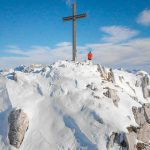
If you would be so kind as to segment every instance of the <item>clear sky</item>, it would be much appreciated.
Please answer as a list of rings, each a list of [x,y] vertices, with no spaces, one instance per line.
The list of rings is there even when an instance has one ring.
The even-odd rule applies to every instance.
[[[142,69],[150,71],[150,0],[114,0],[116,1],[108,0],[77,0],[77,12],[80,13],[87,12],[88,18],[77,20],[77,38],[78,60],[85,60],[88,51],[92,48],[94,56],[94,62],[111,67],[121,67],[129,69]],[[48,64],[51,62],[62,59],[71,59],[72,22],[63,22],[61,18],[72,14],[72,7],[71,5],[73,1],[65,0],[0,0],[0,68],[11,66],[16,66],[22,64],[41,63]]]

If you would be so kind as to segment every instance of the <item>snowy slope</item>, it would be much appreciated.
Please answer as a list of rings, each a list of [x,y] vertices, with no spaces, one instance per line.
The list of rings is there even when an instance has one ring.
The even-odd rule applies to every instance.
[[[113,70],[115,81],[114,83],[107,81],[102,78],[98,69],[97,65],[90,64],[87,62],[76,63],[65,61],[60,61],[48,66],[37,65],[25,66],[21,66],[14,69],[17,76],[17,81],[14,80],[12,75],[13,69],[3,71],[0,75],[0,150],[16,150],[13,146],[9,145],[9,141],[7,136],[9,128],[8,121],[8,116],[11,110],[15,108],[19,109],[20,108],[26,113],[29,118],[29,126],[22,144],[19,150],[75,150],[79,149],[96,150],[107,150],[108,137],[114,132],[128,132],[127,129],[130,125],[137,126],[132,111],[132,107],[135,106],[139,107],[141,104],[150,102],[150,98],[144,100],[141,85],[141,78],[147,73],[141,72],[134,74],[125,71]],[[118,106],[114,105],[112,99],[107,97],[103,94],[108,87],[116,91],[119,98]],[[115,150],[119,149],[116,144]]]

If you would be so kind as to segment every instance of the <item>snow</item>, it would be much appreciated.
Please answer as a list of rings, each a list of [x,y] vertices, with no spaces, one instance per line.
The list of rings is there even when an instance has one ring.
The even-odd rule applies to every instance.
[[[137,82],[141,85],[141,78],[146,72],[142,71],[135,74],[127,72],[123,70],[113,70],[115,78],[115,83],[104,81],[97,70],[97,65],[91,64],[87,62],[78,62],[60,61],[48,66],[36,65],[24,66],[20,66],[14,69],[10,69],[1,72],[0,77],[0,150],[15,150],[15,148],[9,144],[9,141],[7,136],[8,130],[8,116],[11,110],[15,108],[20,108],[29,116],[29,126],[22,144],[20,150],[75,150],[77,149],[86,150],[106,150],[107,140],[108,136],[110,136],[112,132],[127,132],[127,128],[131,125],[137,126],[132,111],[132,107],[135,106],[139,107],[143,103],[150,101],[143,98],[143,95],[141,86],[134,86]],[[116,90],[120,100],[117,108],[113,103],[112,99],[107,97],[102,94],[106,91],[106,87],[108,87]],[[17,81],[13,80],[12,72],[15,70],[17,77]],[[116,144],[116,150],[120,148]],[[133,97],[137,97],[136,101]]]

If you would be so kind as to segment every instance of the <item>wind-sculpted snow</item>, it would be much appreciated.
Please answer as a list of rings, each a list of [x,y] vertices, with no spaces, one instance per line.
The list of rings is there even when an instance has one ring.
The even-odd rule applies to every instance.
[[[73,119],[69,116],[64,116],[64,120],[66,127],[70,128],[74,133],[74,135],[77,141],[79,142],[80,146],[84,147],[88,150],[92,150],[90,149],[95,150],[97,150],[98,149],[96,145],[91,142],[80,129]]]
[[[9,126],[8,123],[8,116],[13,109],[21,109],[28,117],[29,123],[29,127],[25,135],[19,150],[109,150],[129,149],[135,145],[125,139],[132,139],[134,133],[130,134],[128,129],[132,130],[138,128],[139,126],[135,120],[137,114],[133,114],[132,111],[134,107],[138,108],[143,106],[144,103],[150,103],[150,98],[149,93],[150,87],[149,82],[150,76],[146,72],[140,71],[135,73],[131,73],[121,70],[114,70],[97,65],[94,65],[88,62],[78,62],[60,61],[48,66],[40,65],[20,66],[13,69],[7,69],[0,72],[0,150],[16,150],[9,142],[8,137]],[[146,109],[147,114],[149,114],[149,106]],[[143,94],[143,86],[146,93],[147,94]],[[148,124],[150,116],[147,116]],[[144,129],[145,132],[150,130],[149,129]],[[143,85],[143,79],[146,84]],[[138,141],[138,139],[134,139],[134,141]],[[143,134],[141,139],[144,139]],[[146,76],[146,83],[145,80],[145,74]],[[108,89],[110,90],[108,94]]]

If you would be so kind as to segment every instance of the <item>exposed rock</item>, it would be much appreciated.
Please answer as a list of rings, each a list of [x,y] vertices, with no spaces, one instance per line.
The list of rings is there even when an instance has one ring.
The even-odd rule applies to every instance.
[[[138,98],[134,96],[129,95],[132,99],[138,102]]]
[[[134,87],[133,89],[129,82],[126,82],[127,85],[131,88],[134,93],[136,93]]]
[[[134,107],[132,109],[134,116],[135,120],[139,126],[139,129],[138,127],[136,131],[137,135],[137,138],[138,140],[144,142],[142,143],[138,143],[136,147],[137,149],[138,150],[145,150],[150,149],[150,146],[149,145],[145,145],[145,143],[150,144],[150,123],[149,125],[150,121],[150,104],[146,104],[141,107],[140,108]]]
[[[94,86],[94,84],[92,82],[90,85],[89,83],[86,87],[94,91],[98,91],[98,88]]]
[[[14,71],[12,74],[13,76],[13,80],[16,81],[17,81],[17,75]]]
[[[136,141],[137,137],[136,133],[132,131],[133,132],[125,133],[117,133],[113,132],[111,136],[109,137],[107,145],[107,150],[114,150],[114,145],[115,143],[119,145],[120,147],[120,149],[125,150],[137,150],[136,147]]]
[[[102,67],[102,66],[98,64],[97,67],[98,65],[98,69],[97,69],[100,73],[101,77],[105,80],[110,81],[108,82],[112,81],[110,82],[115,82],[113,70],[110,68],[109,72],[107,71],[106,71],[105,67]]]
[[[147,74],[143,77],[142,81],[142,85],[143,97],[145,98],[150,97],[150,89],[148,89],[148,87],[150,84],[150,80]]]
[[[137,108],[138,107],[133,107],[132,109],[134,116],[135,120],[137,123],[138,124],[141,126],[142,125],[146,123],[144,122],[146,122],[150,123],[150,104],[145,104],[141,107]]]
[[[139,130],[137,134],[137,136],[138,140],[139,140],[145,143],[149,143],[150,139],[150,124],[146,123],[139,129]]]
[[[98,65],[98,70],[100,73],[101,77],[105,79],[106,81],[107,79],[107,73],[105,69],[105,68],[98,64],[97,67]]]
[[[113,132],[108,141],[107,145],[107,149],[110,150],[113,148],[115,140],[117,133]]]
[[[135,132],[129,132],[131,133],[126,133],[125,135],[125,139],[128,146],[128,149],[131,150],[136,150],[136,140],[137,136]]]
[[[116,141],[115,142],[120,146],[120,150],[122,147],[123,150],[126,149],[124,150],[128,149],[128,143],[127,142],[125,133],[121,132],[122,133],[117,133],[116,136]]]
[[[146,104],[143,106],[145,111],[145,116],[148,123],[150,123],[150,104]]]
[[[129,127],[127,127],[129,133],[133,132],[136,133],[138,132],[136,131],[140,128],[139,127],[131,126]]]
[[[92,92],[91,94],[94,98],[99,99],[100,99],[100,96],[94,94],[96,93]]]
[[[105,88],[108,90],[104,93],[103,93],[106,97],[111,98],[113,101],[114,105],[118,107],[118,103],[120,99],[117,94],[117,91],[113,89],[111,89],[108,87],[109,88]]]
[[[150,145],[149,144],[141,143],[137,143],[136,147],[137,149],[138,150],[150,150]]]
[[[119,79],[121,83],[124,81],[124,77],[123,76],[119,76]]]
[[[144,114],[145,114],[144,108],[142,106],[141,108],[133,107],[132,109],[136,123],[141,126],[142,125],[146,122],[146,119]]]
[[[20,109],[16,110],[13,110],[10,114],[8,119],[9,125],[9,132],[8,136],[9,138],[10,144],[17,148],[19,148],[20,147],[23,140],[26,132],[28,128],[29,124],[29,121],[27,115]]]
[[[47,71],[47,67],[43,67],[42,70],[42,72],[46,72]]]
[[[135,85],[136,87],[140,87],[140,81],[136,81]]]
[[[135,119],[135,120],[139,126],[139,127],[132,126],[128,127],[127,128],[129,132],[130,133],[120,133],[122,134],[113,133],[110,137],[108,141],[108,142],[107,146],[108,150],[112,150],[114,146],[114,143],[116,143],[122,147],[123,147],[129,150],[150,150],[150,124],[148,123],[150,118],[150,104],[146,104],[139,108],[135,107],[132,108],[132,109]],[[107,90],[107,93],[105,93],[109,98],[110,96],[110,94]],[[142,142],[144,143],[138,143],[137,145],[137,140],[141,141]]]
[[[114,74],[112,68],[110,68],[110,72],[108,72],[108,76],[107,80],[110,81],[114,83],[115,81]]]

